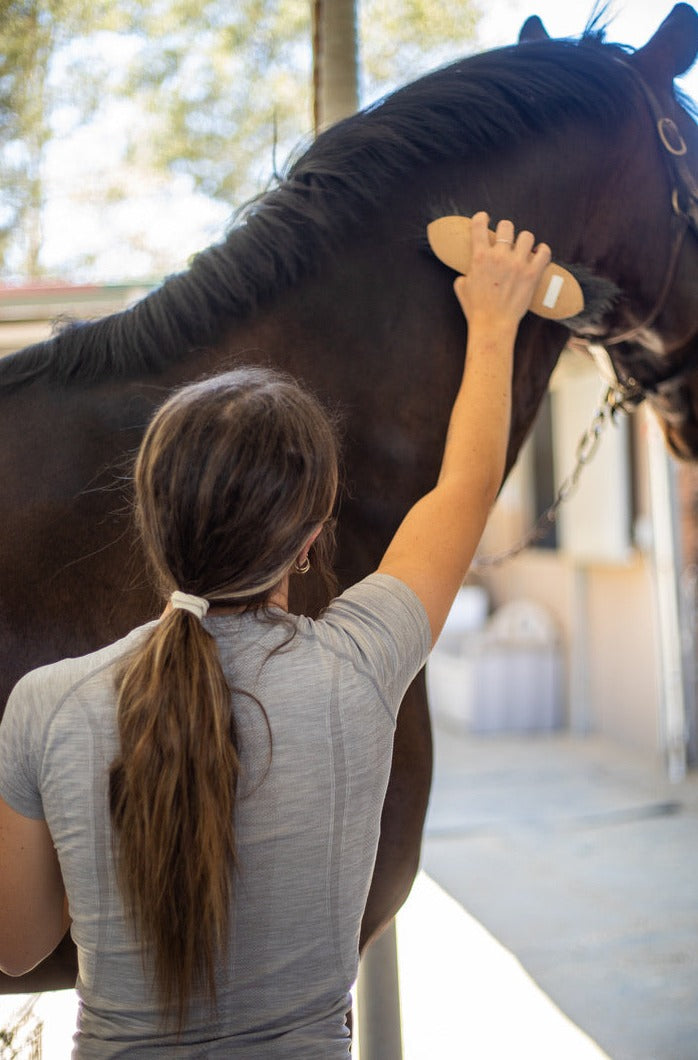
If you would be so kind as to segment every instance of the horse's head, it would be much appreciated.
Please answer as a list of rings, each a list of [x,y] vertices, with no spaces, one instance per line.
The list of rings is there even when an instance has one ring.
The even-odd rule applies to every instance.
[[[647,399],[660,419],[668,445],[679,457],[698,459],[698,129],[684,99],[683,106],[674,90],[673,79],[688,69],[698,53],[698,14],[687,4],[678,4],[646,45],[633,53],[616,53],[616,62],[624,67],[636,100],[635,116],[619,134],[619,143],[608,145],[609,156],[627,157],[623,173],[616,162],[606,198],[602,192],[584,244],[584,262],[613,279],[622,292],[614,307],[597,328],[582,328],[580,333],[606,347],[620,384],[631,402]],[[526,21],[519,39],[523,42],[546,40],[547,34],[539,18],[533,17]],[[626,218],[620,231],[613,215]]]

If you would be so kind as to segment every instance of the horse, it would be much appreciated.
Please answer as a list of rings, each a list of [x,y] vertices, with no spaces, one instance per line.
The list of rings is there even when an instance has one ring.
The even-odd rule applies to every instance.
[[[698,323],[694,292],[698,271],[695,182],[698,128],[672,83],[698,52],[698,15],[679,3],[645,46],[635,51],[608,43],[593,24],[576,40],[550,40],[537,19],[527,21],[518,43],[465,58],[426,76],[328,129],[295,159],[278,182],[241,211],[226,236],[134,306],[110,317],[63,326],[52,338],[0,361],[0,493],[4,507],[0,543],[0,700],[26,670],[65,656],[90,652],[158,613],[156,597],[146,573],[129,509],[129,470],[146,422],[173,386],[240,363],[273,364],[304,381],[341,419],[344,473],[336,569],[341,588],[373,571],[406,510],[436,481],[450,408],[462,373],[467,330],[452,292],[453,273],[429,251],[426,224],[440,215],[488,210],[493,220],[508,217],[551,245],[555,259],[583,266],[617,294],[602,310],[557,323],[526,314],[516,343],[512,424],[506,465],[510,469],[536,414],[558,356],[570,337],[609,345],[623,402],[646,396],[657,408],[669,448],[686,459],[698,457]],[[362,926],[361,950],[389,924],[410,890],[417,868],[431,776],[431,734],[423,672],[408,690],[400,711],[376,865]],[[4,991],[50,989],[75,983],[72,945],[67,941],[31,975],[2,983]],[[314,614],[318,599],[311,585],[307,600],[291,603]]]

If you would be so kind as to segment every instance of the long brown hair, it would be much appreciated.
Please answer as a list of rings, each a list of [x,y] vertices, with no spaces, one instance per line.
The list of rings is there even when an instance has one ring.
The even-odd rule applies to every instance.
[[[234,811],[239,768],[238,743],[230,692],[213,637],[195,615],[179,609],[166,613],[122,667],[117,680],[119,752],[110,769],[110,801],[119,884],[158,991],[165,1019],[174,1014],[181,1030],[192,994],[201,990],[216,1004],[215,967],[229,936],[232,876],[236,862]],[[184,388],[173,395],[154,417],[141,446],[135,468],[136,511],[144,547],[166,598],[176,589],[215,601],[233,597],[240,607],[258,607],[269,597],[268,580],[288,572],[314,529],[328,518],[337,489],[337,459],[333,430],[318,402],[294,383],[274,372],[244,368]],[[313,563],[327,566],[321,534]]]

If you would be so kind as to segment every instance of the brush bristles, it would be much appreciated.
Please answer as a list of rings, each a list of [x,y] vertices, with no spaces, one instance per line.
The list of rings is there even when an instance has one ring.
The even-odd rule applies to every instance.
[[[579,328],[593,328],[601,326],[607,313],[611,310],[621,295],[621,290],[614,282],[604,277],[599,276],[586,266],[569,264],[560,262],[560,266],[568,271],[579,282],[584,298],[584,310],[573,317],[565,318],[562,322],[566,327]]]

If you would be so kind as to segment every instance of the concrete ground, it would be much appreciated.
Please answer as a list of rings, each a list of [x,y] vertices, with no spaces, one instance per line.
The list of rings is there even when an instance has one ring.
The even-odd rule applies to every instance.
[[[473,737],[436,725],[436,769],[423,852],[423,871],[397,923],[405,1060],[510,1060],[566,1060],[607,1056],[615,1060],[698,1060],[698,776],[671,785],[658,764],[596,739],[567,736]]]

